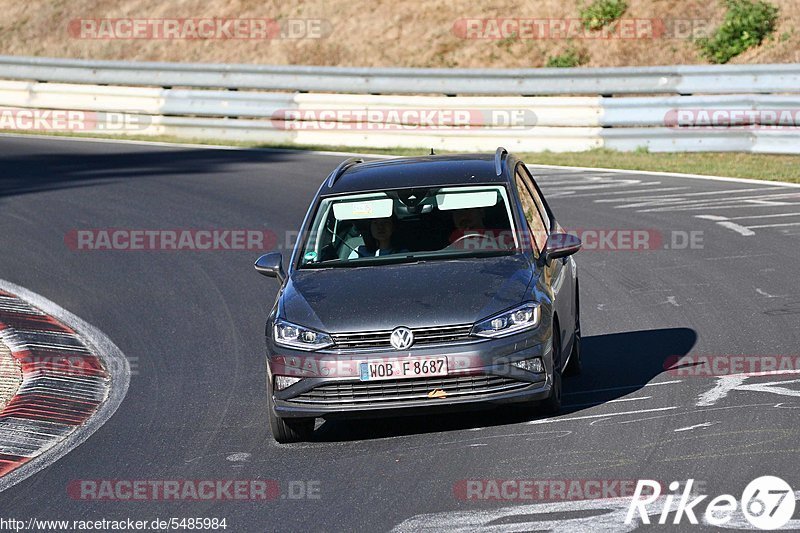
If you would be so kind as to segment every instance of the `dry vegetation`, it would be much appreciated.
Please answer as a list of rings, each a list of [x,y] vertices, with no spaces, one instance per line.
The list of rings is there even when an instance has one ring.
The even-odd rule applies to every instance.
[[[542,67],[549,57],[572,47],[588,53],[588,66],[650,65],[704,62],[691,39],[576,40],[464,39],[454,34],[454,22],[466,18],[578,18],[579,0],[492,0],[485,2],[461,0],[306,0],[285,1],[265,0],[170,0],[29,0],[24,2],[0,0],[0,54],[106,59],[360,66],[484,67]],[[88,40],[71,37],[68,30],[70,20],[108,18],[198,18],[203,17],[295,19],[323,19],[331,31],[322,39],[262,40],[205,40],[183,41],[145,40]],[[781,20],[774,37],[734,59],[733,63],[800,62],[800,0],[769,0],[781,9]],[[720,0],[631,0],[623,18],[720,19],[724,11]]]

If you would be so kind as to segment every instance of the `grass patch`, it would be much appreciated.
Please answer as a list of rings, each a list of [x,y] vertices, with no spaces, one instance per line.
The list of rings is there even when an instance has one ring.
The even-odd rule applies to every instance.
[[[585,28],[592,31],[597,31],[614,22],[621,18],[628,6],[626,0],[594,0],[592,3],[580,9],[580,17]]]
[[[578,67],[587,64],[590,60],[589,53],[585,50],[574,47],[570,47],[561,54],[547,57],[546,68],[569,68]]]
[[[545,153],[523,154],[526,163],[537,164],[623,169],[721,176],[800,183],[800,156],[763,154],[702,152],[698,153],[656,153],[643,151],[629,152],[621,152],[610,150],[599,149],[591,151],[572,153]]]
[[[713,63],[723,64],[747,50],[760,45],[763,41],[775,31],[778,19],[779,9],[771,4],[761,0],[726,0],[727,11],[721,26],[714,33],[711,37],[701,38],[697,42],[701,55]]]
[[[800,183],[800,155],[778,155],[764,154],[703,152],[695,153],[657,153],[640,150],[633,152],[622,152],[604,149],[596,149],[591,151],[562,153],[546,152],[534,153],[514,152],[527,163],[534,164],[636,170],[722,176],[795,183]],[[316,145],[270,144],[200,139],[184,139],[168,136],[127,136],[106,138],[176,143],[184,143],[269,149],[332,151],[365,154],[408,156],[428,155],[429,148],[377,148],[328,145]],[[101,138],[96,135],[59,133],[51,136],[62,137]],[[456,153],[437,150],[436,154]],[[29,132],[6,132],[23,134]]]

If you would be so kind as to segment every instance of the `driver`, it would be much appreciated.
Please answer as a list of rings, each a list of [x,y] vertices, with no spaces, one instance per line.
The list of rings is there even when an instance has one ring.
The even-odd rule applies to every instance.
[[[450,246],[468,249],[493,250],[498,249],[498,244],[491,231],[486,229],[484,224],[485,208],[466,208],[452,211],[452,218],[454,230],[450,238]]]

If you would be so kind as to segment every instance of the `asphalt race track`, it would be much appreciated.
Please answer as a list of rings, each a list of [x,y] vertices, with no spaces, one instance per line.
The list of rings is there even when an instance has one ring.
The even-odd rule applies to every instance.
[[[103,331],[128,356],[132,372],[129,391],[115,415],[79,447],[55,463],[0,494],[3,516],[73,519],[227,518],[228,531],[315,530],[382,530],[480,526],[527,531],[555,527],[565,531],[623,529],[619,514],[581,501],[529,506],[538,502],[464,500],[457,489],[467,480],[503,479],[699,481],[705,494],[739,494],[753,478],[775,474],[800,490],[800,378],[794,373],[727,379],[664,371],[671,356],[800,356],[800,189],[774,185],[594,171],[532,168],[562,225],[582,231],[647,230],[656,250],[590,249],[579,253],[585,372],[564,382],[566,409],[558,418],[532,418],[516,411],[365,421],[327,421],[316,430],[314,443],[280,446],[273,441],[267,426],[263,326],[278,285],[253,271],[254,251],[75,251],[64,242],[70,230],[113,228],[149,229],[210,228],[270,230],[278,235],[281,248],[286,234],[298,228],[314,191],[343,156],[296,152],[225,150],[0,136],[0,277],[44,296]],[[89,501],[75,499],[66,491],[71,481],[90,479],[169,480],[195,479],[266,479],[278,481],[282,496],[270,501]]]

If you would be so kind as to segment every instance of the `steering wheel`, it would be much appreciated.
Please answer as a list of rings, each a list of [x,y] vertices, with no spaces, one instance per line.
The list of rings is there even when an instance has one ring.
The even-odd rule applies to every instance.
[[[483,233],[468,233],[458,238],[448,245],[447,248],[451,248],[452,247],[461,241],[470,238],[478,237],[484,240],[490,239],[493,240],[491,236],[487,234]]]

